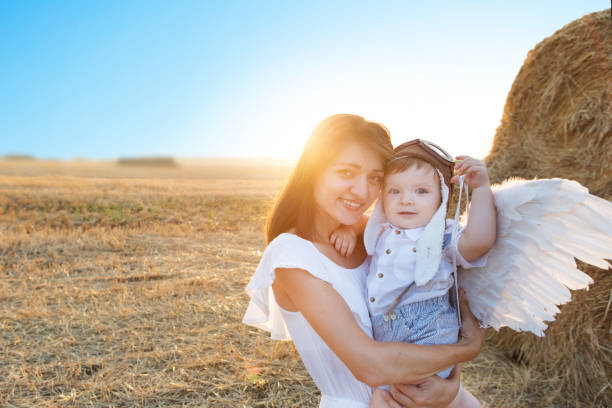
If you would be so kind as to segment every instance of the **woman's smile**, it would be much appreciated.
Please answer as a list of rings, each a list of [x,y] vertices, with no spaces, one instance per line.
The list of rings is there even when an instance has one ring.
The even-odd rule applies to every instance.
[[[343,199],[341,199],[341,201],[345,206],[348,210],[353,211],[359,211],[363,205],[363,204],[353,200]]]

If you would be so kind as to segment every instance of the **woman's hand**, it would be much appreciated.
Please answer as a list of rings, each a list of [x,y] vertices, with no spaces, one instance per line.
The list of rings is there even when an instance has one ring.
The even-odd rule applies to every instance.
[[[410,408],[414,407],[433,408],[445,408],[449,406],[457,396],[460,383],[460,365],[457,365],[446,380],[436,375],[427,378],[418,384],[398,384],[390,386],[391,394],[381,396],[384,401],[392,408],[401,407]],[[385,407],[383,404],[379,406]]]
[[[403,408],[403,406],[394,400],[390,393],[387,391],[379,388],[375,388],[373,392],[372,398],[370,403],[369,408]]]
[[[473,354],[470,360],[476,357],[479,353],[482,347],[484,341],[485,329],[481,328],[479,322],[472,313],[469,308],[468,302],[465,296],[465,289],[459,289],[459,298],[461,317],[461,322],[460,337],[458,343],[467,346],[468,348]]]

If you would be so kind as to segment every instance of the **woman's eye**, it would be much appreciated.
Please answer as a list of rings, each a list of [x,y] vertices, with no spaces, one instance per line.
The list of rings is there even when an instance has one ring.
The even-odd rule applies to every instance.
[[[341,176],[348,178],[353,176],[353,172],[350,170],[340,170],[339,172]]]
[[[399,190],[395,188],[390,188],[388,191],[389,194],[399,194]]]

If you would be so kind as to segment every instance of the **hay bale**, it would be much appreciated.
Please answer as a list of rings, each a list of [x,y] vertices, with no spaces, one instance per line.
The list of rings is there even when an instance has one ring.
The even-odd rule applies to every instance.
[[[588,187],[591,193],[612,201],[612,27],[610,9],[587,15],[567,25],[540,43],[528,54],[507,98],[501,123],[496,132],[491,153],[485,160],[491,173],[492,182],[499,182],[511,176],[534,178],[562,177],[576,180]],[[562,312],[546,332],[546,338],[540,339],[529,333],[520,334],[507,330],[492,334],[488,337],[515,358],[540,370],[558,382],[559,395],[550,397],[561,407],[560,401],[575,401],[576,406],[612,406],[612,307],[612,273],[589,267],[580,267],[596,280],[590,290],[575,292],[571,303],[561,308]]]

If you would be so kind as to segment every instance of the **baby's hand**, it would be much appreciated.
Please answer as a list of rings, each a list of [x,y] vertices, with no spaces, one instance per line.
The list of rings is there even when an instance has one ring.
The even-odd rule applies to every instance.
[[[357,241],[357,232],[350,226],[342,226],[331,233],[330,237],[330,242],[341,255],[345,257],[349,257],[352,253],[355,248]]]
[[[465,181],[470,188],[475,189],[481,187],[490,187],[490,183],[485,163],[481,161],[468,156],[457,156],[458,161],[455,167],[456,175],[451,178],[452,183],[459,183],[459,176],[465,175]]]

